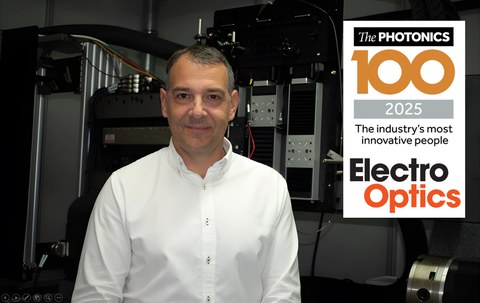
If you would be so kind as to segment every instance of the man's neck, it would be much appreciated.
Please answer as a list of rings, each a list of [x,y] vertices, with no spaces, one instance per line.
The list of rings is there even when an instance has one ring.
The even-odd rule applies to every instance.
[[[189,170],[197,174],[203,178],[205,177],[209,168],[224,157],[226,153],[222,144],[222,148],[214,151],[213,153],[197,154],[193,155],[185,151],[179,150],[177,148],[177,153],[180,155],[184,162],[184,163]]]

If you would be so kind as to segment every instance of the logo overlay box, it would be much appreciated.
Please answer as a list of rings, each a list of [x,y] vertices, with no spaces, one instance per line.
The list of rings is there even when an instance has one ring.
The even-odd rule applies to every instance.
[[[344,140],[343,157],[344,188],[343,195],[343,216],[350,218],[465,218],[465,21],[344,21],[343,69],[343,136]]]

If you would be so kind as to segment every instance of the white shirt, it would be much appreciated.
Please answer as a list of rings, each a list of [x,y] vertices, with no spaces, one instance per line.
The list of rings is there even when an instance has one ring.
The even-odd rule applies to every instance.
[[[300,286],[297,257],[298,243],[296,228],[286,183],[282,176],[273,169],[234,153],[228,140],[224,139],[225,157],[210,167],[204,179],[187,169],[172,144],[114,172],[103,187],[94,206],[87,231],[72,299],[73,303],[94,302],[211,303],[300,302]]]

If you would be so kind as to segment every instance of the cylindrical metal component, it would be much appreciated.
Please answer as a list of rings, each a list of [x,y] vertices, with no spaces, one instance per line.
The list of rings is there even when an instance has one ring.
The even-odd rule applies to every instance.
[[[453,260],[452,258],[422,255],[413,264],[409,276],[407,286],[407,303],[430,302],[440,303],[442,300],[443,293],[446,276],[450,265]]]
[[[144,25],[145,29],[144,30],[146,33],[156,37],[157,36],[158,18],[158,11],[159,7],[158,0],[144,0]],[[154,73],[154,68],[155,64],[154,61],[154,57],[149,53],[145,53],[144,62],[144,69],[151,73]]]
[[[157,35],[158,17],[158,13],[159,5],[158,0],[144,0],[143,12],[144,14],[144,31],[149,34],[153,34],[155,36]]]
[[[480,284],[480,260],[471,259],[471,260],[448,257],[425,255],[420,255],[413,264],[410,271],[407,284],[406,303],[417,303],[421,302],[434,303],[476,302],[480,302],[480,296],[477,289]]]

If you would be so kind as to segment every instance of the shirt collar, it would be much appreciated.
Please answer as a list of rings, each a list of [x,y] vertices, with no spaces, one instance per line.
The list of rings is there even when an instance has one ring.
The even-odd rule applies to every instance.
[[[223,146],[225,153],[224,157],[213,164],[208,170],[206,178],[210,176],[218,176],[222,175],[227,171],[231,164],[233,155],[232,154],[232,144],[228,139],[224,137],[223,140]],[[191,173],[185,165],[183,160],[176,150],[173,144],[173,140],[174,139],[170,138],[169,147],[168,145],[169,153],[169,161],[174,167],[176,169],[180,172],[186,172]]]

